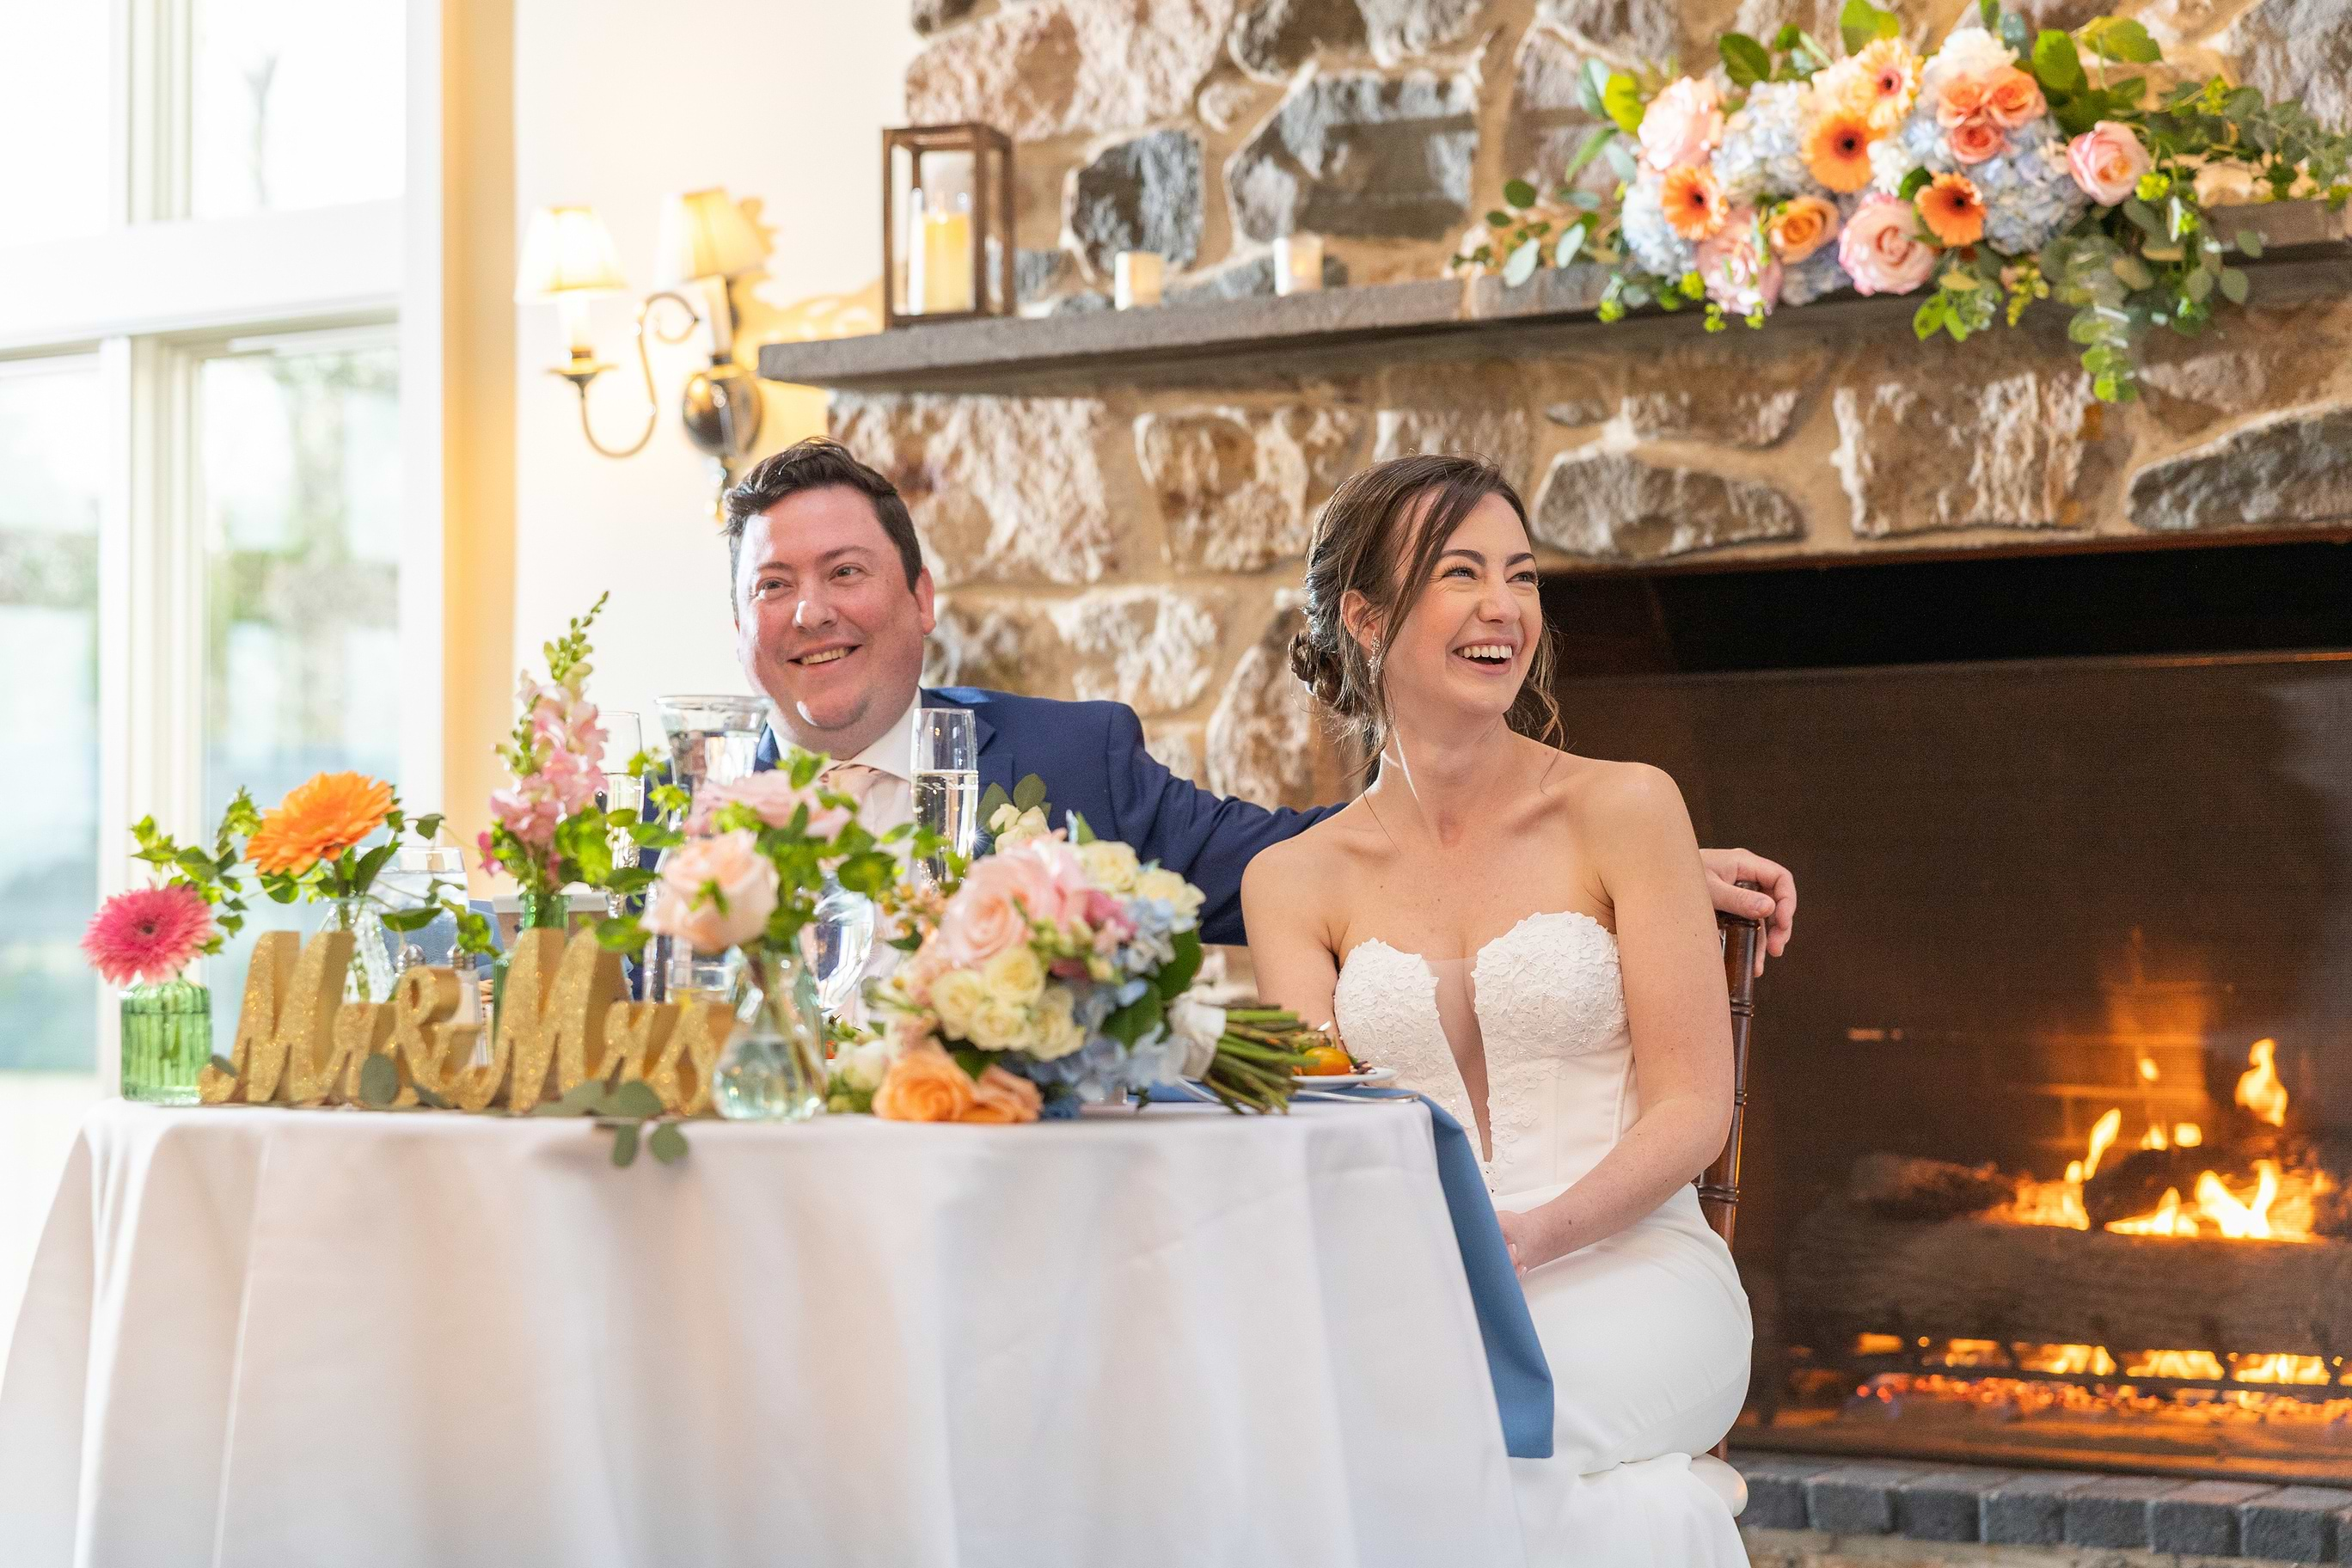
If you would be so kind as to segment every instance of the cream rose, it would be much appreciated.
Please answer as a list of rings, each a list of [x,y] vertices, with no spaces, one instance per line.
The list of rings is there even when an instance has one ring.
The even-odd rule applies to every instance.
[[[999,851],[1016,847],[1024,843],[1049,836],[1050,829],[1043,809],[1034,807],[1024,812],[1008,802],[999,806],[987,826],[995,849]]]
[[[2115,121],[2100,121],[2091,130],[2077,136],[2067,145],[2068,166],[2077,185],[2095,202],[2106,206],[2117,205],[2134,194],[2138,181],[2152,166],[2150,155],[2129,127]]]
[[[1935,249],[1917,237],[1918,220],[1911,205],[1893,195],[1880,194],[1865,198],[1845,224],[1839,241],[1839,260],[1860,294],[1908,293],[1921,287],[1932,273],[1937,258]]]
[[[947,1033],[957,1037],[968,1037],[975,1017],[988,996],[987,985],[977,970],[953,969],[938,977],[930,986],[930,1006]]]
[[[1081,1049],[1086,1042],[1085,1030],[1076,1022],[1074,994],[1065,987],[1055,986],[1047,990],[1037,1008],[1035,1036],[1029,1047],[1030,1053],[1040,1060],[1055,1060]]]
[[[1203,901],[1203,894],[1176,872],[1156,867],[1138,877],[1135,891],[1139,897],[1168,903],[1180,917],[1188,918],[1197,913]]]
[[[889,1068],[874,1097],[873,1113],[881,1119],[935,1123],[958,1121],[971,1109],[974,1100],[972,1079],[946,1052],[935,1047],[921,1047],[905,1051]]]
[[[663,856],[657,895],[644,921],[647,930],[686,942],[702,953],[718,953],[752,940],[762,932],[776,906],[779,880],[775,866],[758,851],[756,836],[749,830],[737,830],[708,838],[695,839]]]
[[[893,1049],[887,1040],[877,1038],[845,1047],[835,1059],[835,1072],[850,1087],[870,1092],[879,1089],[886,1077],[893,1058]]]
[[[983,999],[974,1013],[965,1037],[973,1045],[984,1050],[1004,1050],[1019,1048],[1024,1045],[1029,1032],[1027,1009],[999,997],[990,996]]]
[[[1045,982],[1045,970],[1034,952],[1024,945],[1005,950],[988,962],[981,973],[989,994],[1024,1008],[1037,1000]]]
[[[1097,840],[1079,847],[1077,852],[1088,879],[1101,889],[1118,894],[1131,893],[1135,889],[1140,865],[1131,846],[1113,840]]]

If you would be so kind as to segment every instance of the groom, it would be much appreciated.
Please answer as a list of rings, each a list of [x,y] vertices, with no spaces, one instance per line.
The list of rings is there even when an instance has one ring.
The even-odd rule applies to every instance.
[[[910,740],[919,706],[967,708],[974,715],[981,790],[1039,774],[1055,816],[1078,810],[1099,836],[1129,843],[1139,858],[1180,873],[1204,891],[1201,932],[1208,943],[1244,943],[1239,891],[1243,870],[1257,851],[1298,833],[1330,810],[1273,810],[1210,793],[1175,776],[1147,752],[1138,716],[1122,703],[1033,698],[968,688],[920,689],[925,638],[935,626],[933,587],[907,506],[889,481],[834,441],[812,437],[759,461],[724,497],[739,654],[747,678],[773,702],[775,723],[762,740],[757,767],[774,767],[782,740],[836,759],[824,776],[832,786],[860,800],[862,819],[877,832],[911,819]],[[1789,939],[1796,902],[1792,878],[1783,867],[1743,850],[1702,850],[1710,892],[1719,910],[1769,921],[1766,947],[1778,957]]]

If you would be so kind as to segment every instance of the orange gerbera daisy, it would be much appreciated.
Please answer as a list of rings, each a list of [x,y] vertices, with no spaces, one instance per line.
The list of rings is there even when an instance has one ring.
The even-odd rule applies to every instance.
[[[248,858],[262,872],[300,876],[321,859],[336,856],[362,840],[383,825],[394,802],[389,784],[356,773],[320,773],[289,793],[278,807],[267,814],[247,845]]]
[[[1864,188],[1874,177],[1869,150],[1873,133],[1867,115],[1850,108],[1839,108],[1821,116],[1808,137],[1804,151],[1808,170],[1820,184],[1835,193],[1849,194]]]
[[[1712,171],[1704,164],[1683,164],[1667,173],[1661,192],[1661,207],[1669,225],[1684,238],[1695,241],[1710,237],[1721,229],[1728,207]]]
[[[1918,191],[1915,203],[1924,223],[1937,241],[1948,248],[1973,244],[1982,237],[1986,214],[1985,205],[1976,186],[1966,175],[1948,172],[1937,177]]]

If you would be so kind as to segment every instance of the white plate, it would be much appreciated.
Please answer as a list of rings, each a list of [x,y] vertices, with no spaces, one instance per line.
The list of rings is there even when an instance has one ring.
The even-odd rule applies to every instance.
[[[1340,1075],[1300,1075],[1295,1079],[1297,1089],[1331,1089],[1383,1084],[1397,1077],[1395,1069],[1385,1068],[1372,1068],[1363,1072]]]

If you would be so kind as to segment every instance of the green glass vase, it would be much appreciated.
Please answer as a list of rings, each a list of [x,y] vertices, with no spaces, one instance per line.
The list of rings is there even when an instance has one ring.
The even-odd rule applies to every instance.
[[[127,1100],[163,1105],[194,1105],[199,1102],[198,1076],[212,1056],[211,1001],[208,988],[179,977],[158,983],[136,984],[124,992],[121,1000],[122,1093]]]

